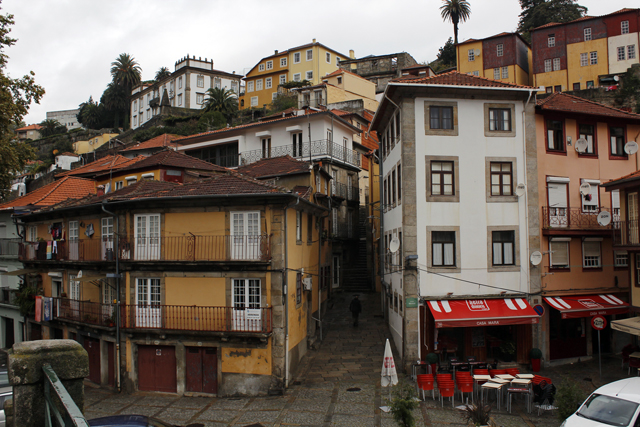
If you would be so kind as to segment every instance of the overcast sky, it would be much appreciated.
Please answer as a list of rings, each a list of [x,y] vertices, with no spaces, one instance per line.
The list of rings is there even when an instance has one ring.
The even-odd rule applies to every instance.
[[[439,11],[441,0],[324,0],[312,3],[286,0],[247,0],[236,3],[226,0],[2,0],[2,14],[12,13],[16,22],[10,35],[19,41],[5,52],[9,55],[8,73],[14,78],[34,70],[36,82],[47,91],[39,106],[34,104],[25,120],[27,124],[38,123],[46,118],[46,112],[75,108],[91,96],[97,101],[110,80],[110,64],[120,53],[127,52],[142,66],[142,80],[152,80],[159,67],[166,66],[173,72],[175,62],[188,54],[214,59],[215,69],[243,74],[264,57],[276,50],[282,50],[308,43],[313,39],[347,55],[352,48],[357,58],[408,51],[418,62],[434,60],[438,50],[453,33],[452,24],[442,22]],[[472,12],[470,20],[460,25],[459,39],[484,38],[498,33],[515,31],[520,11],[518,0],[469,0]],[[595,16],[610,13],[625,7],[638,7],[636,0],[580,0],[580,4],[588,7],[588,14]]]

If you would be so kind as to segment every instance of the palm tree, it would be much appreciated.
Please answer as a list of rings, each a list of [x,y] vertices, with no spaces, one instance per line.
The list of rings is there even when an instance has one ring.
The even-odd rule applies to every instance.
[[[234,91],[226,89],[218,88],[214,88],[207,89],[206,93],[207,97],[204,102],[204,107],[205,111],[219,111],[228,119],[238,110],[238,102]]]
[[[466,0],[443,0],[443,4],[440,8],[443,20],[452,22],[454,27],[454,44],[458,44],[458,22],[465,22],[470,16],[471,12],[469,2]]]
[[[115,84],[129,89],[128,93],[130,93],[130,89],[132,88],[141,81],[141,68],[132,56],[126,53],[121,53],[115,61],[111,63],[112,66],[111,71],[112,79]]]
[[[162,67],[156,72],[155,77],[155,81],[158,82],[170,76],[171,74],[170,70],[166,67]]]

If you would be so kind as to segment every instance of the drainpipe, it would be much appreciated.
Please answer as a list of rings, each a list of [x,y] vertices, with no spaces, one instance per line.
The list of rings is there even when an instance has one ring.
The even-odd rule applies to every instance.
[[[534,91],[529,91],[529,96],[526,102],[525,102],[522,114],[523,138],[523,146],[524,178],[526,189],[524,196],[524,202],[525,222],[527,229],[527,238],[529,234],[528,227],[528,190],[529,188],[527,184],[527,163],[526,142],[527,144],[526,135],[526,109],[533,95]],[[527,293],[531,294],[531,281],[529,272],[527,270],[526,274],[527,280]],[[528,269],[529,263],[530,251],[529,242],[527,240],[526,249],[526,264]]]
[[[120,330],[121,326],[120,324],[121,320],[120,311],[120,285],[119,262],[119,217],[114,213],[105,208],[106,200],[103,200],[101,208],[104,212],[116,218],[116,229],[114,246],[115,250],[115,265],[116,293],[117,297],[116,302],[116,367],[117,365],[116,374],[116,385],[118,392],[121,392],[121,377],[120,373],[121,369],[120,360]]]

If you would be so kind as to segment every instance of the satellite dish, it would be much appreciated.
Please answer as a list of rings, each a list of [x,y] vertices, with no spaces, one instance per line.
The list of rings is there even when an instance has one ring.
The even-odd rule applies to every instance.
[[[534,251],[530,256],[530,261],[532,265],[536,266],[540,264],[542,260],[542,255],[540,251]]]
[[[616,75],[613,77],[614,81],[618,82],[620,79],[618,75]]]
[[[474,51],[474,55],[476,56],[480,55],[480,51],[479,49],[475,49]]]
[[[76,278],[82,278],[83,273],[82,270],[79,270],[76,276]]]
[[[391,253],[395,253],[399,250],[400,244],[400,242],[398,238],[393,238],[390,243],[389,246],[389,250]]]
[[[580,194],[584,196],[585,196],[588,194],[590,194],[591,188],[590,184],[586,182],[585,182],[581,184],[580,189]]]
[[[525,193],[526,192],[526,188],[525,184],[521,183],[519,183],[516,187],[516,191],[515,189],[516,194],[518,197],[522,197]]]
[[[576,141],[575,145],[575,149],[578,153],[582,154],[585,153],[588,147],[588,142],[585,138],[581,137]]]
[[[603,211],[599,213],[597,217],[597,221],[600,226],[606,226],[610,224],[612,219],[611,214],[611,213],[607,211]]]
[[[634,141],[630,141],[626,143],[624,147],[624,151],[629,155],[635,154],[638,150],[638,144]]]

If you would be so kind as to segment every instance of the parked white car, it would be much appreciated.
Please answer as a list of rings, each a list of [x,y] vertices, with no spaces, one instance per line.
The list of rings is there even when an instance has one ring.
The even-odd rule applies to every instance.
[[[640,377],[634,377],[610,383],[599,388],[590,395],[575,413],[568,418],[562,423],[561,427],[582,427],[609,426],[634,427],[640,425]]]

